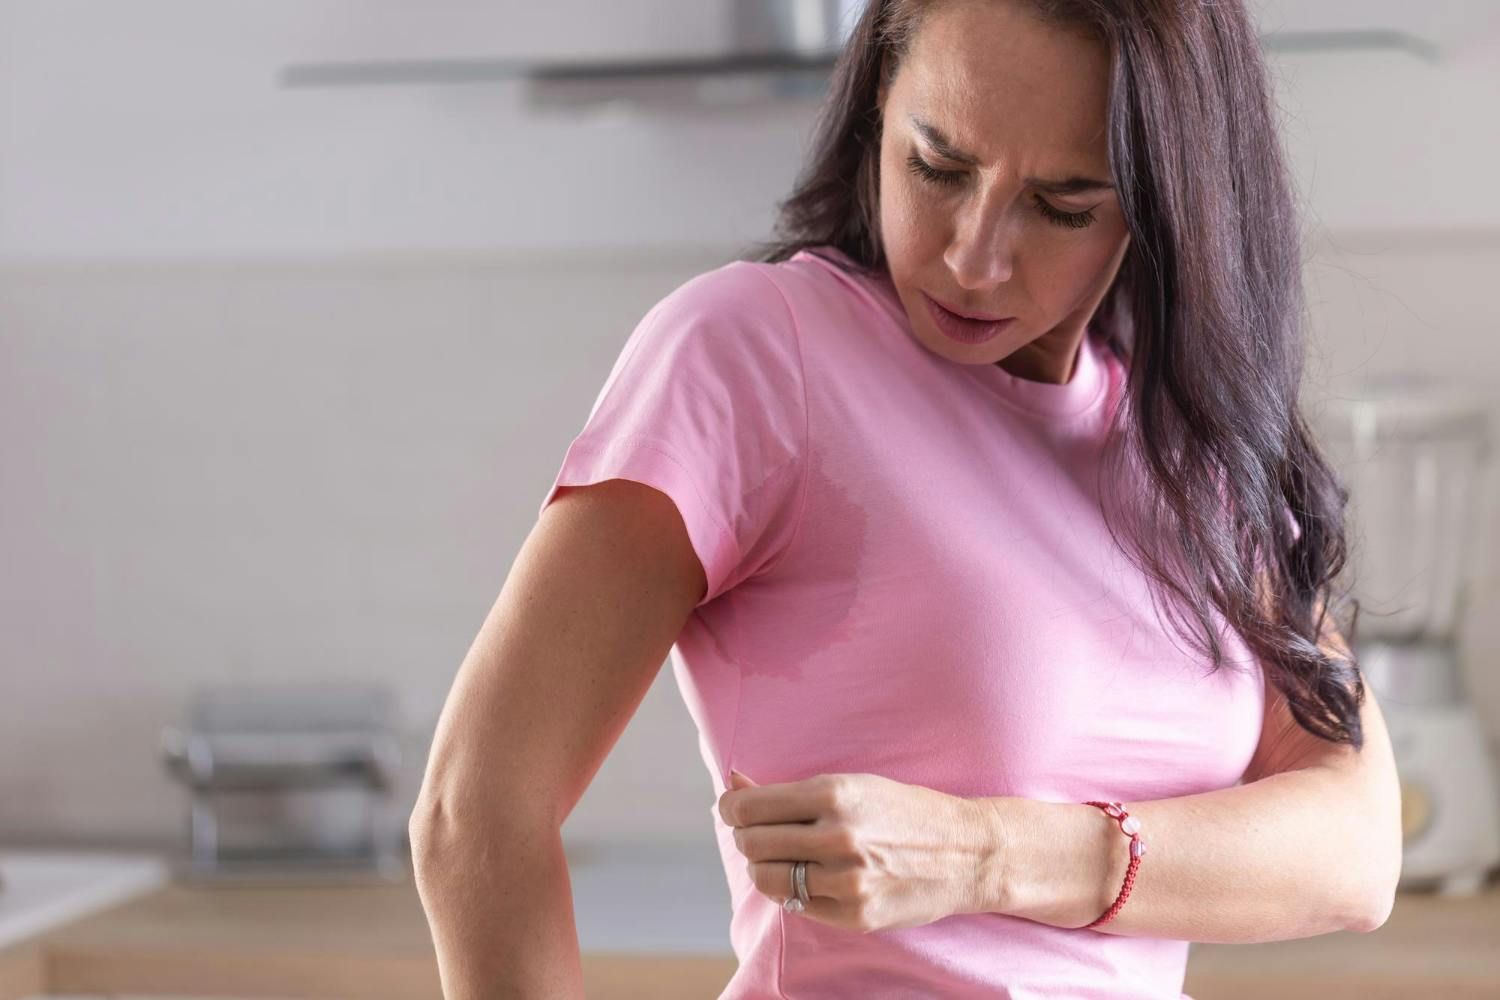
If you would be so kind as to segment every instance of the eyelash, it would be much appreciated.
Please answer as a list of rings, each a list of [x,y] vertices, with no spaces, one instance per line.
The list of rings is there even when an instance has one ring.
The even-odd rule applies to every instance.
[[[1080,229],[1092,225],[1096,218],[1091,210],[1080,213],[1069,213],[1060,211],[1038,196],[1033,199],[1039,210],[1053,223],[1066,228]],[[930,183],[942,185],[957,184],[962,177],[962,172],[937,170],[917,155],[909,156],[907,162],[913,173]]]

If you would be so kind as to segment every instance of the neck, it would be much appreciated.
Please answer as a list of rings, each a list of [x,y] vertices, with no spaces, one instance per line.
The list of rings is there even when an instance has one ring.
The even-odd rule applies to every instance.
[[[1077,367],[1079,352],[1083,349],[1082,338],[1084,334],[1080,331],[1062,342],[1048,340],[1053,334],[1047,334],[1021,347],[995,364],[1017,378],[1052,384],[1065,384],[1071,381]]]

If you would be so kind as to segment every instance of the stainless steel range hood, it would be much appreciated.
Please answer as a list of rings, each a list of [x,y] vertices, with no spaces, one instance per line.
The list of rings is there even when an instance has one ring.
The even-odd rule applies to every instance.
[[[729,0],[725,13],[729,46],[722,51],[669,55],[633,55],[616,58],[545,60],[490,58],[463,58],[428,60],[367,60],[292,64],[281,70],[279,84],[284,87],[312,87],[517,81],[526,85],[531,105],[568,107],[631,101],[656,105],[712,106],[821,97],[829,73],[868,0]]]
[[[727,50],[701,54],[552,61],[491,58],[462,58],[426,60],[367,60],[292,64],[281,70],[279,84],[290,88],[511,81],[527,84],[532,105],[573,106],[626,101],[704,106],[822,96],[831,70],[867,0],[731,0],[727,12],[731,42]],[[1442,61],[1441,46],[1405,30],[1291,30],[1261,34],[1262,47],[1269,52],[1391,50],[1431,62]]]
[[[733,53],[695,57],[636,58],[607,61],[542,62],[495,59],[460,59],[309,64],[288,67],[281,78],[283,87],[310,87],[517,81],[526,88],[526,103],[536,110],[582,108],[604,105],[635,104],[664,108],[710,108],[822,98],[838,50],[810,54],[793,52]]]

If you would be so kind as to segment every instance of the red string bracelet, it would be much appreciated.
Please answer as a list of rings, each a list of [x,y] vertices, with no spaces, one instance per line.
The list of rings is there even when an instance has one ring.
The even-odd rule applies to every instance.
[[[1124,879],[1122,888],[1113,903],[1103,915],[1080,929],[1090,929],[1101,925],[1114,918],[1123,906],[1132,888],[1141,858],[1145,852],[1145,844],[1139,836],[1140,821],[1128,813],[1120,802],[1090,801],[1083,803],[1101,808],[1110,817],[1116,819],[1122,832],[1130,837],[1130,860]]]

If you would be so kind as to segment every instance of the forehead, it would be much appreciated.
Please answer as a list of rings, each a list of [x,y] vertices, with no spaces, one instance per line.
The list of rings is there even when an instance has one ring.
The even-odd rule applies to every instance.
[[[1039,19],[1017,0],[960,1],[933,9],[922,24],[892,86],[903,93],[904,111],[917,113],[940,129],[955,146],[978,153],[986,163],[1021,153],[1030,156],[1103,164],[1108,154],[1106,133],[1109,86],[1109,54],[1103,43]]]

